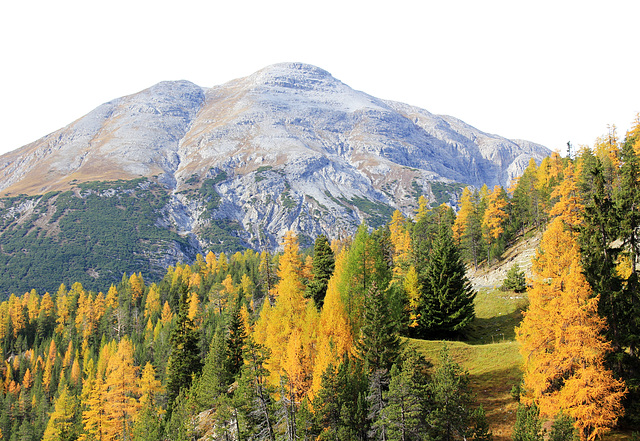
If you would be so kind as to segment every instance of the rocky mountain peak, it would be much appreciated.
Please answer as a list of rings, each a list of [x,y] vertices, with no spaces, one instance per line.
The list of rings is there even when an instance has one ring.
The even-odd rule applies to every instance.
[[[171,195],[162,224],[190,237],[205,250],[217,240],[207,233],[215,225],[235,225],[230,234],[246,246],[275,247],[289,228],[311,237],[323,233],[333,237],[352,230],[364,220],[373,226],[383,224],[396,208],[411,216],[418,196],[424,195],[435,203],[454,202],[464,185],[505,185],[525,168],[531,157],[538,161],[550,153],[545,147],[530,142],[509,140],[477,129],[453,117],[435,115],[411,105],[383,100],[353,89],[318,67],[300,63],[281,63],[218,86],[203,88],[187,81],[162,82],[140,92],[107,102],[73,123],[33,143],[0,157],[0,190],[6,195],[43,194],[52,190],[66,190],[81,182],[147,177],[164,186]]]

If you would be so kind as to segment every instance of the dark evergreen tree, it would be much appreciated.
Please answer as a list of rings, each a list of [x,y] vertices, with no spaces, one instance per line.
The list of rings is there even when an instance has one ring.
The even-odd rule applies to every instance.
[[[193,322],[188,316],[189,304],[189,299],[187,287],[183,285],[176,325],[170,337],[171,349],[169,364],[167,371],[167,385],[168,413],[170,414],[173,408],[173,403],[178,396],[181,390],[187,390],[191,385],[193,376],[199,374],[202,368],[202,361],[199,346],[199,337],[198,332]]]
[[[624,350],[625,328],[625,312],[626,308],[623,290],[623,282],[616,268],[621,248],[616,240],[619,234],[619,216],[614,204],[611,185],[607,182],[601,161],[596,157],[594,166],[591,170],[593,189],[585,201],[585,205],[579,238],[582,254],[582,264],[584,273],[595,294],[600,296],[598,311],[601,316],[606,318],[608,323],[607,338],[611,341],[615,354],[621,355]],[[611,366],[619,376],[623,371],[622,357],[615,355]]]
[[[508,271],[505,278],[503,282],[503,289],[508,290],[512,290],[518,293],[523,293],[526,289],[526,279],[524,271],[522,271],[516,262]]]
[[[386,374],[397,360],[401,350],[401,343],[392,318],[389,313],[386,297],[374,281],[370,287],[366,297],[363,322],[360,333],[360,338],[356,344],[357,356],[363,361],[366,372],[371,373],[382,371]]]
[[[431,366],[413,347],[404,352],[402,362],[395,365],[391,368],[389,390],[385,392],[386,406],[380,416],[379,420],[373,422],[374,426],[384,425],[388,441],[399,441],[420,440],[424,439],[428,428],[426,423],[432,404],[429,388],[430,377],[428,372]]]
[[[179,390],[178,395],[170,403],[168,410],[164,427],[164,439],[168,439],[172,441],[191,441],[196,439],[196,419],[192,417],[197,413],[197,407],[189,392],[189,388]]]
[[[539,226],[541,218],[539,213],[540,209],[540,203],[536,186],[536,173],[537,167],[535,162],[530,162],[523,174],[519,179],[515,188],[509,205],[510,211],[510,217],[509,219],[511,234],[519,233],[524,235],[526,229],[535,226]]]
[[[389,382],[390,372],[383,369],[375,369],[369,376],[369,391],[367,396],[368,412],[368,418],[371,423],[368,435],[369,439],[376,440],[387,441],[388,426],[387,421],[383,416],[387,406],[387,398],[386,393],[389,388]]]
[[[314,300],[315,304],[318,309],[322,307],[328,286],[328,282],[334,271],[335,265],[335,257],[328,240],[324,234],[317,237],[314,245],[313,264],[313,277],[307,288],[307,295]]]
[[[412,238],[412,249],[414,265],[419,274],[421,273],[429,259],[433,248],[433,244],[437,237],[441,226],[448,226],[450,230],[455,220],[455,214],[450,207],[440,206],[430,211],[414,224]]]
[[[475,294],[466,276],[466,270],[458,249],[452,238],[451,227],[443,222],[439,227],[438,234],[433,243],[433,247],[428,260],[422,264],[422,270],[418,272],[420,283],[422,287],[421,299],[418,308],[419,317],[416,332],[419,337],[444,336],[461,330],[475,318],[474,302]]]
[[[225,343],[224,333],[219,329],[214,335],[202,369],[202,373],[196,380],[193,386],[193,394],[195,402],[199,410],[204,410],[213,407],[218,397],[226,392],[233,378],[230,374],[227,368],[227,347]]]
[[[466,439],[472,435],[472,393],[469,386],[469,374],[451,359],[448,348],[445,343],[441,351],[438,365],[432,377],[431,388],[430,392],[433,400],[433,407],[427,418],[427,422],[429,426],[429,432],[433,439],[448,441],[459,439]]]
[[[304,441],[309,441],[316,440],[320,432],[319,426],[317,425],[315,416],[310,403],[306,396],[299,405],[296,415],[296,422],[298,438]]]
[[[547,439],[549,441],[576,441],[580,439],[578,434],[574,426],[574,420],[569,416],[561,412],[556,418],[553,423]]]
[[[369,424],[367,417],[367,405],[365,397],[367,393],[368,383],[361,362],[345,357],[338,367],[331,365],[326,369],[322,376],[322,386],[313,402],[317,423],[321,431],[318,439],[335,441],[346,440],[367,440]]]
[[[244,363],[243,358],[243,353],[244,343],[247,337],[247,336],[242,319],[240,315],[240,309],[236,306],[230,313],[226,342],[226,370],[232,381],[235,381],[239,376],[242,367]]]
[[[621,154],[622,164],[620,168],[620,183],[614,195],[617,210],[620,222],[618,228],[619,239],[622,243],[621,255],[626,259],[630,267],[628,277],[623,281],[619,300],[622,304],[619,309],[621,326],[620,333],[622,348],[617,352],[616,357],[619,362],[620,370],[619,374],[625,381],[629,391],[625,399],[625,411],[624,423],[632,427],[640,427],[640,279],[637,262],[640,254],[640,159],[637,155],[634,146],[638,141],[636,132],[632,132],[623,145]]]
[[[274,404],[271,397],[274,392],[273,388],[268,385],[267,380],[269,373],[264,365],[270,354],[268,350],[255,342],[252,337],[248,337],[245,342],[243,357],[245,361],[236,393],[237,411],[246,422],[246,436],[250,439],[275,441],[275,413]]]
[[[493,435],[490,429],[483,406],[481,404],[473,413],[474,427],[474,431],[472,439],[474,441],[493,441]]]
[[[539,417],[539,409],[534,405],[528,406],[521,404],[519,404],[516,417],[516,421],[513,432],[513,441],[543,441],[543,434],[541,424]]]

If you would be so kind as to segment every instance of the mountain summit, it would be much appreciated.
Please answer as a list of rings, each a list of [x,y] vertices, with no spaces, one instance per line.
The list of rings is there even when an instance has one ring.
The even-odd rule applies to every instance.
[[[476,186],[506,184],[524,168],[531,157],[539,160],[550,152],[535,143],[507,139],[480,131],[455,118],[434,115],[422,109],[376,98],[350,88],[320,68],[300,63],[282,63],[267,67],[249,76],[207,89],[186,81],[163,82],[141,92],[105,103],[73,123],[35,142],[0,157],[0,192],[38,194],[53,190],[69,188],[70,182],[158,176],[161,182],[175,189],[195,172],[200,176],[214,166],[234,175],[244,175],[264,166],[287,168],[292,165],[303,166],[309,177],[326,180],[327,175],[319,176],[318,167],[347,168],[352,179],[379,191],[390,175],[404,175],[409,167],[420,185],[427,187],[428,181],[457,182]]]
[[[0,194],[10,198],[28,194],[31,202],[20,209],[13,201],[10,219],[19,219],[27,210],[49,236],[59,227],[48,226],[45,213],[53,213],[58,193],[85,197],[86,181],[135,181],[163,195],[149,222],[184,239],[174,254],[175,259],[187,258],[197,252],[225,249],[231,239],[235,247],[274,248],[289,228],[310,240],[322,232],[333,238],[350,231],[363,221],[375,226],[386,222],[395,208],[412,215],[418,195],[424,195],[433,203],[454,202],[462,186],[505,185],[522,171],[532,157],[537,162],[550,153],[545,147],[526,141],[510,140],[483,132],[453,117],[435,115],[417,107],[377,98],[349,87],[318,67],[299,63],[285,63],[269,66],[251,75],[207,89],[186,81],[162,82],[146,90],[105,103],[68,126],[0,157]],[[39,195],[47,195],[47,205],[38,216]],[[171,263],[156,256],[163,265]],[[106,196],[94,189],[92,194]]]

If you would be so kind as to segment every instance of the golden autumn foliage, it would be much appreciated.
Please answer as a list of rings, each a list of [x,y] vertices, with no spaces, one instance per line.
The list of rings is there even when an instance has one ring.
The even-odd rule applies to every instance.
[[[492,191],[487,194],[487,207],[484,214],[482,225],[486,235],[489,237],[490,241],[498,238],[500,234],[504,231],[503,224],[508,215],[506,211],[507,202],[504,196],[504,191],[500,186],[496,185]]]
[[[459,242],[466,229],[470,217],[473,213],[474,209],[470,187],[465,187],[461,196],[460,203],[460,209],[454,222],[452,229],[453,233],[453,237],[456,242]]]
[[[117,346],[117,351],[111,356],[106,370],[104,387],[106,388],[105,397],[105,421],[107,437],[112,439],[124,434],[130,433],[139,404],[136,398],[139,392],[137,377],[138,367],[133,364],[133,345],[128,338],[123,338]]]
[[[551,198],[559,198],[558,202],[554,205],[549,214],[552,216],[558,216],[568,226],[574,228],[579,226],[582,220],[582,210],[585,208],[581,202],[578,190],[572,163],[569,163],[563,172],[564,178],[560,184],[554,190],[551,194]]]
[[[528,292],[530,305],[522,323],[516,330],[516,337],[521,345],[520,351],[524,360],[524,371],[525,401],[535,401],[543,415],[552,418],[561,410],[575,419],[582,440],[592,440],[604,433],[615,424],[622,411],[621,400],[625,393],[625,384],[617,380],[604,366],[604,357],[611,347],[600,334],[606,323],[597,314],[598,298],[591,295],[591,289],[582,272],[578,245],[573,234],[567,228],[561,218],[555,218],[544,234],[533,267],[535,277]]]
[[[301,281],[301,264],[297,239],[293,233],[289,232],[285,235],[284,244],[284,253],[279,262],[278,274],[280,279],[274,289],[275,299],[275,305],[271,306],[267,297],[259,318],[255,325],[254,337],[256,342],[268,348],[271,354],[267,364],[270,374],[269,380],[272,385],[277,386],[282,376],[287,376],[297,396],[303,395],[309,389],[313,359],[313,355],[309,355],[311,337],[305,334],[314,331],[315,309],[304,296],[304,286]],[[307,329],[305,322],[313,326]]]
[[[347,250],[343,249],[337,257],[335,263],[334,275],[329,281],[323,307],[320,314],[317,335],[317,352],[313,370],[313,377],[311,389],[312,396],[320,390],[322,375],[330,364],[335,366],[341,361],[343,356],[349,352],[353,346],[353,336],[338,287],[341,279],[344,275],[347,256]]]
[[[411,258],[411,237],[407,220],[399,210],[395,210],[389,223],[390,237],[393,248],[393,278],[395,283],[402,283]]]
[[[157,286],[155,283],[151,285],[146,297],[144,315],[145,318],[156,318],[160,313],[162,307],[160,301],[160,294]]]
[[[64,386],[55,402],[54,409],[49,419],[43,438],[44,441],[54,441],[72,439],[75,423],[74,419],[77,406],[77,399],[71,394],[66,386]]]

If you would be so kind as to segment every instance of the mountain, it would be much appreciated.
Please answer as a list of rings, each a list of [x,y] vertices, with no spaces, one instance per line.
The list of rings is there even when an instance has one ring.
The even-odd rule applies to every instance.
[[[352,232],[363,220],[374,227],[385,223],[396,208],[411,216],[421,194],[434,203],[454,202],[464,185],[505,185],[523,171],[531,158],[539,161],[551,152],[541,145],[485,133],[453,117],[435,115],[414,106],[380,99],[354,90],[318,67],[296,63],[273,64],[251,75],[207,89],[186,81],[163,82],[136,94],[109,101],[64,128],[0,157],[0,237],[0,264],[13,269],[10,279],[13,284],[39,273],[42,278],[57,263],[62,267],[55,273],[89,283],[118,278],[123,271],[141,271],[147,275],[161,274],[165,266],[207,251],[234,251],[239,248],[274,249],[289,228],[299,233],[302,243],[308,245],[321,232],[333,238]],[[9,285],[0,283],[0,290],[12,289]]]

